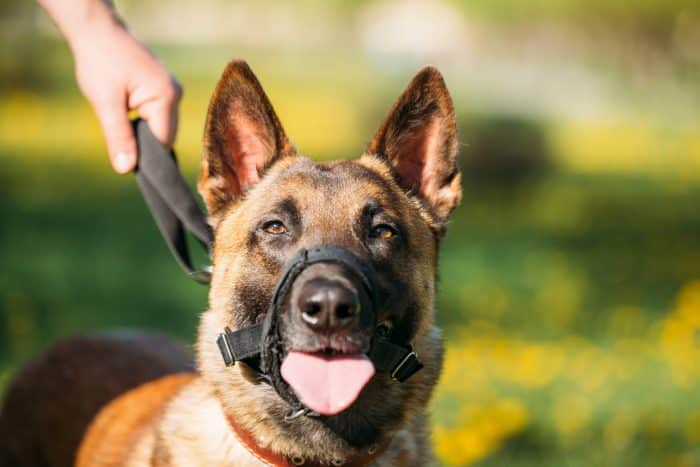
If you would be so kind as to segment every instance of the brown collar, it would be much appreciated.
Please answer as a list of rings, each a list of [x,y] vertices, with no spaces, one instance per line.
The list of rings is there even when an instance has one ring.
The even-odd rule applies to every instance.
[[[329,464],[315,460],[298,457],[289,458],[278,454],[269,449],[259,446],[250,432],[246,430],[234,420],[231,416],[227,416],[228,422],[238,441],[255,457],[265,464],[272,467],[295,467],[299,466],[308,467],[334,466],[353,467],[363,467],[368,465],[382,455],[389,446],[391,439],[386,440],[380,444],[374,445],[361,454],[342,461],[334,461]]]

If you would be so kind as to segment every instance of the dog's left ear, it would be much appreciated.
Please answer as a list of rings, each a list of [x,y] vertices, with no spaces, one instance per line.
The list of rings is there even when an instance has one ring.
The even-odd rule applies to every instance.
[[[386,158],[394,168],[400,186],[426,203],[433,211],[439,222],[444,223],[452,210],[457,206],[461,198],[461,178],[457,164],[457,132],[455,116],[452,101],[442,76],[436,68],[429,66],[422,69],[406,88],[369,146],[367,153]]]
[[[296,151],[289,141],[269,100],[249,66],[243,61],[232,61],[226,67],[210,101],[204,135],[204,151],[198,188],[207,206],[211,221],[215,224],[224,207],[237,199],[258,181],[272,164],[283,157],[296,155]]]

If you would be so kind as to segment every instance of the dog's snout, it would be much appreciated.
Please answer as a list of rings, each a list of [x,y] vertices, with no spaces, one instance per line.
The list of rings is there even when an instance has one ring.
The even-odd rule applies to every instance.
[[[350,328],[357,324],[361,305],[357,292],[341,282],[324,278],[315,278],[304,283],[297,298],[296,308],[302,321],[313,330],[332,333]]]

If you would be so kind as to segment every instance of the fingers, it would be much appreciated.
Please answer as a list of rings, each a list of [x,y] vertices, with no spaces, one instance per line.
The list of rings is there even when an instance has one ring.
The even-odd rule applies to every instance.
[[[95,108],[103,130],[107,144],[110,160],[115,171],[121,174],[131,172],[137,165],[137,147],[132,127],[127,114],[127,103],[118,99],[110,99],[95,103]],[[155,137],[167,147],[171,147],[175,138],[178,122],[178,106],[182,93],[179,83],[173,79],[159,92],[155,93],[158,97],[154,99],[147,99],[139,105],[134,106],[142,118],[146,119]],[[129,98],[134,98],[133,93]]]
[[[182,93],[181,87],[177,82],[173,80],[169,90],[162,92],[159,99],[146,102],[138,109],[140,114],[148,123],[151,130],[156,138],[168,148],[172,147],[176,135],[178,123],[178,106]]]
[[[115,171],[121,174],[127,173],[131,171],[135,168],[137,160],[137,147],[131,124],[128,118],[125,102],[106,102],[95,105],[96,112],[104,133],[108,149],[109,156],[113,167]]]

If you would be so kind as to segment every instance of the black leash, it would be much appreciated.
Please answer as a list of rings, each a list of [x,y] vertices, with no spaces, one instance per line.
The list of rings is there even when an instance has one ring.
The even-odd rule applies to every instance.
[[[144,120],[137,119],[132,122],[137,141],[139,158],[135,176],[144,198],[172,254],[189,277],[202,284],[210,283],[211,269],[208,265],[200,269],[195,268],[190,256],[185,232],[189,231],[210,254],[213,241],[213,233],[191,190],[179,170],[174,151],[169,151],[157,140]]]

